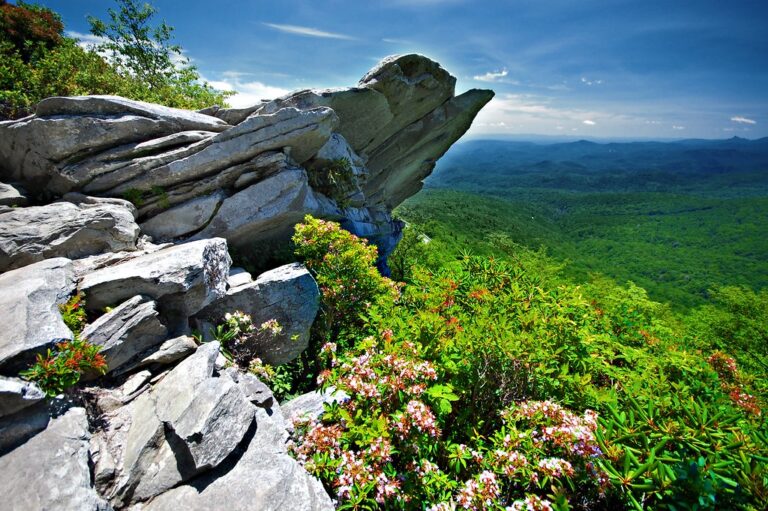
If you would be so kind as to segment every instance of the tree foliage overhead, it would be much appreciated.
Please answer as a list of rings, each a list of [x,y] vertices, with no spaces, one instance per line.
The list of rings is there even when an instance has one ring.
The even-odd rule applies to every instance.
[[[150,88],[161,87],[178,72],[174,64],[180,60],[185,67],[189,61],[183,57],[180,46],[171,43],[173,29],[164,20],[152,27],[152,19],[158,10],[146,2],[142,5],[133,0],[118,0],[119,10],[108,8],[109,23],[92,16],[88,16],[92,34],[105,40],[97,49],[108,52],[111,61],[121,73],[133,75],[148,84]]]
[[[89,17],[93,34],[103,38],[105,42],[95,48],[82,48],[77,40],[66,36],[60,15],[45,7],[19,2],[15,5],[0,0],[0,119],[22,117],[33,112],[34,105],[45,97],[96,94],[109,94],[181,108],[199,109],[216,104],[223,105],[230,92],[219,91],[202,81],[197,71],[183,55],[180,46],[171,42],[173,29],[165,21],[155,22],[156,9],[147,3],[141,4],[134,0],[118,0],[118,9],[108,9],[109,22]]]

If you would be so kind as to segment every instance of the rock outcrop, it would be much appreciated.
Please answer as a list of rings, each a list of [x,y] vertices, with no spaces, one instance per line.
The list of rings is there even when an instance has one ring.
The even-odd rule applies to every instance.
[[[66,257],[72,259],[108,252],[135,250],[140,228],[135,222],[136,210],[130,202],[119,199],[93,199],[77,194],[68,194],[63,201],[36,207],[0,209],[0,271],[17,268],[52,257]]]
[[[46,429],[0,459],[0,492],[3,496],[3,508],[11,510],[33,510],[56,509],[91,511],[106,511],[111,508],[96,492],[92,484],[89,463],[89,442],[90,436],[86,411],[82,408],[71,408],[61,416],[53,419]]]
[[[306,351],[320,303],[320,291],[309,270],[295,262],[253,276],[243,268],[231,268],[230,246],[257,256],[285,246],[294,226],[308,213],[341,222],[345,228],[378,244],[383,259],[399,240],[401,225],[392,219],[391,209],[418,190],[438,158],[461,136],[493,92],[475,90],[454,96],[455,78],[431,60],[416,54],[386,58],[353,88],[300,91],[246,108],[192,112],[109,96],[49,98],[39,103],[34,116],[0,123],[0,181],[0,204],[0,319],[5,329],[0,341],[0,485],[8,509],[136,510],[197,509],[324,511],[334,507],[323,486],[289,455],[286,442],[294,418],[320,416],[325,405],[348,397],[332,389],[303,395],[281,407],[267,385],[223,356],[231,349],[242,366],[256,357],[273,366],[290,362]],[[19,372],[62,340],[77,338],[98,346],[109,368],[105,376],[83,373],[80,387],[50,399],[51,387],[18,379]],[[244,335],[222,348],[214,334],[228,312],[248,313],[260,335]],[[83,293],[88,323],[83,329],[74,318],[73,303],[61,308],[75,293]]]
[[[266,244],[285,242],[294,224],[308,213],[342,222],[345,228],[378,244],[384,257],[400,237],[400,226],[392,221],[391,209],[418,191],[439,157],[467,130],[477,112],[493,97],[492,91],[474,90],[454,96],[455,78],[434,61],[414,54],[386,58],[363,77],[356,87],[330,90],[304,90],[246,109],[209,109],[196,113],[112,97],[49,98],[38,105],[35,116],[0,124],[0,175],[38,196],[78,192],[104,197],[130,197],[136,204],[143,231],[161,241],[223,237],[232,245],[259,252]]]
[[[34,355],[52,346],[60,339],[72,339],[73,335],[64,323],[57,305],[64,303],[75,288],[75,282],[72,262],[65,258],[54,258],[0,274],[0,322],[3,326],[4,333],[0,338],[0,373],[15,374],[34,359]]]

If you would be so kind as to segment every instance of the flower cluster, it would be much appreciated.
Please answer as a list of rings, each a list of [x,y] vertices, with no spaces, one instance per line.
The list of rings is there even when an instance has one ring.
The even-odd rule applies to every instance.
[[[395,423],[395,427],[399,435],[403,438],[407,438],[413,428],[432,437],[437,437],[441,434],[436,422],[435,417],[431,410],[423,402],[416,400],[410,400],[407,405],[405,412],[399,415]]]
[[[464,486],[460,489],[456,497],[456,503],[465,509],[484,509],[493,505],[497,500],[500,494],[500,490],[496,476],[493,472],[487,470],[482,472],[476,477],[465,482]]]
[[[76,338],[57,343],[54,350],[48,349],[46,355],[38,354],[35,363],[28,369],[20,373],[22,377],[36,382],[49,397],[53,397],[78,383],[82,375],[89,372],[95,374],[105,374],[108,368],[104,356],[99,353],[101,346],[91,344],[87,341]]]
[[[407,342],[395,343],[390,332],[383,332],[380,343],[374,338],[365,338],[356,354],[336,355],[336,344],[328,343],[321,348],[321,355],[329,358],[331,368],[320,373],[318,380],[322,385],[330,385],[348,394],[350,398],[328,407],[322,420],[302,424],[296,428],[297,436],[290,450],[312,473],[329,480],[339,500],[367,498],[378,503],[398,502],[412,498],[402,490],[406,481],[413,485],[413,479],[439,470],[434,462],[419,455],[423,448],[440,436],[438,418],[424,399],[429,383],[437,379],[437,372],[432,364],[421,359],[415,345]]]
[[[715,371],[718,375],[721,383],[721,388],[727,393],[733,404],[747,412],[754,415],[761,415],[761,409],[757,397],[745,391],[741,376],[735,359],[719,351],[712,354],[707,360],[709,364]]]

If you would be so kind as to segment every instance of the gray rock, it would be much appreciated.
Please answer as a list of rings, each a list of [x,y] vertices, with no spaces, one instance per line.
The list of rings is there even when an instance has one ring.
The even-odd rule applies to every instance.
[[[375,137],[361,152],[369,155],[380,145],[397,132],[428,114],[454,95],[456,79],[441,67],[438,63],[418,54],[393,55],[384,59],[360,80],[359,86],[374,90],[382,94],[386,99],[393,119],[385,125],[379,127]]]
[[[183,485],[172,489],[155,498],[141,509],[145,511],[161,511],[181,509],[196,511],[215,509],[225,502],[229,511],[332,511],[334,505],[319,481],[311,476],[292,458],[286,453],[285,440],[286,435],[281,423],[273,419],[267,410],[258,408],[256,412],[257,430],[247,449],[231,470],[225,473],[214,472],[209,475],[204,475],[192,485]]]
[[[251,340],[254,344],[248,348],[267,363],[274,365],[290,362],[308,347],[309,331],[319,308],[319,291],[316,283],[308,271],[300,264],[294,263],[263,273],[252,283],[230,289],[224,297],[214,302],[199,313],[196,318],[214,324],[219,323],[227,312],[241,311],[250,315],[256,327],[267,321],[275,318],[283,328],[282,332],[275,336],[258,336]]]
[[[145,355],[147,351],[159,345],[166,339],[168,329],[160,322],[156,303],[147,297],[137,295],[124,302],[89,325],[83,330],[81,337],[91,343],[102,347],[101,354],[105,357],[109,372],[114,372],[127,366],[135,366]]]
[[[110,199],[92,203],[85,201],[75,204],[68,202],[58,202],[44,206],[0,210],[0,271],[17,268],[53,257],[64,257],[75,259],[100,253],[135,249],[140,229],[134,220],[135,209],[129,202],[118,199]]]
[[[51,415],[51,409],[47,402],[40,402],[32,406],[25,408],[11,415],[0,418],[0,456],[14,449],[47,427],[50,421]]]
[[[328,216],[322,214],[335,211],[335,204],[312,190],[308,183],[306,171],[300,168],[286,168],[280,172],[228,197],[223,203],[209,224],[191,239],[204,239],[214,236],[225,237],[233,247],[246,247],[254,243],[274,240],[278,243],[286,242],[291,235],[295,224],[303,220],[305,215]]]
[[[88,274],[108,267],[127,262],[172,246],[170,243],[163,244],[143,243],[141,237],[137,243],[138,249],[131,251],[111,252],[87,257],[73,261],[73,267],[76,280],[80,280]]]
[[[36,509],[108,510],[112,508],[93,490],[89,466],[89,435],[86,413],[83,408],[72,408],[63,415],[52,420],[46,429],[12,451],[0,457],[0,492],[3,496],[3,509],[26,511]]]
[[[222,131],[228,128],[227,124],[213,117],[185,110],[169,108],[112,96],[92,96],[88,97],[58,97],[45,99],[38,104],[36,115],[15,121],[0,123],[0,167],[14,180],[31,187],[29,191],[42,191],[46,188],[56,194],[79,188],[92,179],[93,175],[79,176],[72,169],[62,171],[71,163],[82,159],[83,155],[90,155],[122,145],[145,141],[189,130]]]
[[[0,275],[0,322],[4,327],[4,335],[0,336],[0,370],[5,374],[15,374],[34,360],[34,355],[54,345],[59,339],[72,339],[73,335],[62,320],[58,305],[65,302],[75,289],[72,264],[68,258],[53,258],[18,269],[9,271]]]
[[[240,443],[253,422],[255,409],[247,400],[239,386],[230,378],[213,377],[214,363],[219,347],[217,343],[209,343],[201,346],[196,353],[183,361],[154,385],[150,391],[142,394],[128,405],[106,416],[108,427],[99,433],[105,466],[96,463],[96,473],[105,474],[99,486],[117,507],[146,500],[220,464]],[[113,479],[105,476],[111,473],[115,475]]]
[[[0,417],[4,417],[13,414],[22,409],[32,405],[44,399],[45,395],[39,387],[33,383],[15,378],[4,377],[0,376]]]
[[[226,241],[218,237],[169,247],[155,252],[89,273],[80,281],[80,290],[86,293],[88,306],[97,309],[120,302],[137,294],[146,295],[182,314],[191,315],[225,294],[227,278],[231,261],[227,251]]]
[[[99,412],[103,414],[108,414],[112,413],[119,408],[129,403],[149,388],[147,384],[153,379],[152,373],[146,369],[130,375],[119,387],[87,387],[84,392],[94,397]]]
[[[206,115],[185,109],[173,108],[151,103],[128,99],[117,96],[95,95],[87,96],[52,97],[45,99],[38,103],[35,114],[39,117],[47,117],[69,115],[78,116],[132,114],[153,119],[163,120],[174,125],[176,131],[195,130],[223,131],[229,127],[226,123]]]
[[[264,408],[272,408],[275,403],[273,394],[270,388],[265,384],[256,376],[249,372],[244,372],[234,367],[230,367],[225,369],[224,373],[240,386],[246,399],[257,406]]]
[[[376,138],[381,127],[388,125],[393,120],[393,115],[386,97],[378,91],[364,87],[318,90],[306,90],[298,91],[255,107],[261,113],[272,113],[284,107],[291,106],[302,109],[308,109],[323,106],[331,108],[339,115],[339,125],[337,130],[349,143],[355,151],[361,151]]]
[[[163,365],[171,364],[186,357],[194,352],[197,348],[197,344],[192,337],[184,336],[180,336],[175,338],[165,341],[155,352],[143,359],[139,365],[141,367],[154,364]]]
[[[17,187],[9,184],[0,183],[0,206],[25,206],[28,201],[26,194],[21,187]]]
[[[188,201],[160,213],[141,224],[141,230],[156,240],[168,240],[192,233],[205,226],[226,196],[221,190],[211,194]]]
[[[135,177],[148,169],[153,168],[161,164],[185,157],[204,148],[217,133],[210,131],[180,131],[180,132],[143,141],[128,143],[87,155],[81,159],[76,159],[58,167],[60,173],[67,176],[71,180],[79,184],[86,193],[96,193],[116,186]]]
[[[259,109],[261,105],[261,103],[255,105],[243,108],[217,108],[213,111],[209,112],[203,112],[212,115],[232,125],[237,125]]]
[[[419,191],[422,185],[422,180],[430,174],[439,158],[465,133],[477,113],[494,95],[493,91],[473,89],[444,103],[426,116],[404,128],[370,153],[368,163],[369,176],[363,190],[371,203],[383,203],[391,209]]]
[[[120,194],[132,188],[145,189],[158,186],[165,187],[197,179],[247,161],[264,152],[287,147],[291,147],[291,157],[299,163],[307,160],[324,145],[338,121],[336,114],[330,108],[320,108],[304,111],[293,108],[284,108],[272,114],[251,116],[245,121],[212,138],[210,143],[197,152],[180,159],[147,170],[139,176],[109,190],[110,194]]]
[[[237,287],[251,283],[253,280],[251,274],[242,268],[231,268],[227,283],[229,289]]]
[[[303,419],[310,419],[319,420],[325,411],[325,405],[344,401],[349,399],[349,395],[345,392],[334,387],[330,387],[326,389],[314,391],[304,394],[281,404],[281,410],[284,417],[289,424],[296,420]]]

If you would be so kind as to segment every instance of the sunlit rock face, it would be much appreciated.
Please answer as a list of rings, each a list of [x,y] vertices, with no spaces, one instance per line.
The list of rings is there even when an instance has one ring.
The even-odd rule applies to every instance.
[[[355,87],[329,90],[303,90],[247,108],[192,112],[109,96],[47,98],[38,105],[35,116],[0,124],[0,181],[21,184],[31,196],[51,198],[75,191],[92,196],[129,198],[137,205],[139,225],[157,242],[223,237],[234,247],[259,248],[259,244],[286,241],[294,224],[307,213],[341,222],[346,229],[375,241],[383,256],[393,249],[400,235],[400,227],[391,217],[392,209],[418,191],[437,160],[469,127],[478,111],[494,96],[491,90],[472,90],[455,97],[455,78],[437,63],[416,54],[387,57],[365,75]]]

